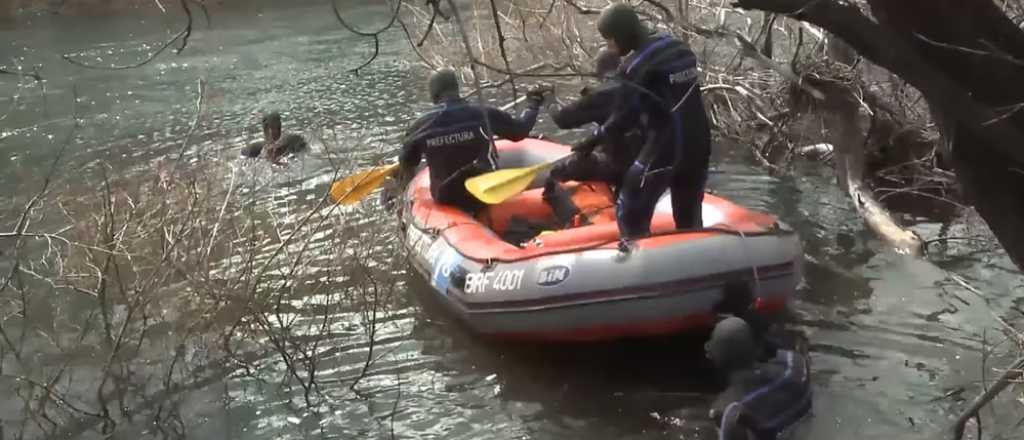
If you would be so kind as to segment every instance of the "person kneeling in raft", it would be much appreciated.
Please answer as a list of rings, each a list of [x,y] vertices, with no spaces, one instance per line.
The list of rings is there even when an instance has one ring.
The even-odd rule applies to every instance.
[[[526,138],[534,127],[539,110],[546,98],[544,88],[534,87],[526,93],[528,103],[525,111],[517,118],[497,108],[479,105],[461,97],[458,78],[452,69],[443,69],[431,74],[428,80],[428,91],[434,107],[428,110],[409,127],[403,140],[399,159],[400,167],[398,179],[401,187],[405,187],[415,174],[416,168],[425,157],[429,170],[431,196],[439,203],[457,207],[474,216],[486,206],[465,189],[465,180],[496,169],[498,156],[492,136],[518,141]]]
[[[718,323],[705,347],[709,358],[727,379],[728,387],[714,401],[710,415],[719,429],[719,440],[775,440],[783,430],[793,425],[809,412],[812,402],[809,378],[808,360],[801,354],[791,350],[778,349],[773,358],[763,362],[757,361],[762,348],[755,341],[753,332],[748,324],[741,318],[729,317]]]
[[[308,144],[302,136],[290,133],[282,136],[281,117],[278,112],[270,112],[263,117],[262,122],[264,137],[263,141],[253,143],[242,149],[241,156],[251,158],[265,158],[280,166],[280,159],[284,156],[304,151],[308,148]]]

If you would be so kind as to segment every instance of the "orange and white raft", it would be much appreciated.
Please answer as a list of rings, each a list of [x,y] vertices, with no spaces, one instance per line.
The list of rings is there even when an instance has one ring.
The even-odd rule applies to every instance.
[[[595,341],[671,334],[709,327],[726,291],[744,293],[758,312],[770,315],[782,311],[792,296],[801,274],[802,249],[797,233],[771,215],[750,210],[715,195],[706,194],[703,204],[704,229],[674,231],[669,193],[662,195],[653,219],[651,237],[637,240],[629,250],[621,251],[612,195],[605,185],[597,183],[569,184],[586,193],[587,207],[580,207],[586,218],[582,225],[543,233],[523,243],[512,244],[501,239],[514,215],[538,222],[552,221],[552,209],[540,198],[546,173],[539,175],[530,189],[473,217],[456,208],[438,204],[431,198],[428,171],[422,168],[410,184],[401,214],[404,245],[414,268],[428,281],[437,299],[475,332],[491,338],[542,341]],[[549,161],[570,154],[567,146],[533,138],[517,142],[497,141],[501,168],[523,167]],[[595,207],[594,200],[605,202]]]

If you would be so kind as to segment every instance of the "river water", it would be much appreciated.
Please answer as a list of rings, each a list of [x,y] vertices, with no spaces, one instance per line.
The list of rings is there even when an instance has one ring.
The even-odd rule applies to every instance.
[[[182,55],[166,53],[141,68],[111,72],[70,66],[58,57],[64,52],[91,63],[128,63],[180,26],[180,17],[110,18],[35,17],[0,29],[0,65],[43,65],[45,92],[29,78],[0,77],[0,196],[8,207],[37,185],[70,127],[72,110],[83,120],[56,186],[65,189],[81,183],[101,163],[120,176],[151,175],[155,160],[177,155],[195,113],[197,79],[206,79],[205,113],[189,144],[187,155],[232,163],[238,147],[259,137],[255,129],[259,110],[281,109],[286,130],[331,129],[344,159],[364,165],[389,153],[391,140],[425,107],[421,70],[407,62],[414,59],[399,32],[384,34],[379,58],[356,75],[347,71],[363,62],[372,45],[338,27],[326,5],[317,4],[216,14],[212,29],[199,28]],[[353,326],[324,338],[324,348],[338,348],[323,360],[320,384],[332,401],[316,418],[287,403],[297,391],[276,386],[284,368],[271,362],[260,372],[266,383],[227,377],[188,393],[185,430],[190,438],[351,438],[554,439],[569,438],[620,439],[713,438],[704,416],[713,393],[703,372],[686,367],[688,356],[672,344],[645,344],[566,350],[488,345],[408,300],[422,286],[411,275],[401,278],[388,313],[378,320],[374,360],[354,393],[348,386],[361,370],[369,347],[360,339],[358,312],[341,313],[334,317]],[[744,147],[718,144],[710,188],[747,206],[777,214],[801,233],[808,261],[790,326],[809,337],[813,364],[814,412],[792,435],[797,439],[930,438],[950,424],[966,400],[980,392],[983,360],[987,357],[988,379],[999,373],[992,369],[1008,362],[1007,344],[990,358],[982,354],[983,341],[1001,341],[998,318],[1021,323],[1021,276],[976,219],[968,215],[952,221],[949,234],[982,238],[937,245],[927,261],[888,252],[863,226],[828,166],[801,162],[790,176],[772,177],[753,163]],[[315,138],[312,151],[283,170],[248,164],[246,177],[266,189],[259,195],[282,209],[312,208],[331,180],[329,157]],[[1020,405],[1009,392],[995,411],[982,412],[986,434],[1019,439]],[[386,257],[397,252],[392,219],[367,206],[360,225],[384,241],[375,251]],[[355,22],[371,26],[386,18],[381,9],[358,5],[345,7]],[[14,433],[20,399],[2,395],[0,419]],[[927,218],[905,218],[926,238],[937,236],[943,225]],[[567,141],[573,138],[542,122],[537,130]],[[385,259],[397,275],[408,271],[400,259]]]

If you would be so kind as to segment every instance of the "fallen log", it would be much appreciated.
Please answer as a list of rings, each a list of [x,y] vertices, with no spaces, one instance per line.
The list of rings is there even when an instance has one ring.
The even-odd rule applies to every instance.
[[[838,153],[837,165],[845,168],[845,188],[859,213],[869,228],[896,250],[901,253],[913,255],[921,255],[923,247],[922,239],[915,233],[900,226],[887,210],[877,201],[870,189],[865,186],[861,178],[862,168],[852,164],[863,160],[857,160],[846,153]]]
[[[921,255],[923,248],[923,241],[917,234],[901,226],[874,196],[872,190],[863,182],[865,153],[864,148],[868,134],[861,127],[860,105],[849,85],[833,82],[826,79],[816,79],[814,85],[826,95],[821,107],[823,122],[828,132],[829,143],[834,146],[839,184],[849,195],[858,213],[873,232],[898,252],[916,256]]]

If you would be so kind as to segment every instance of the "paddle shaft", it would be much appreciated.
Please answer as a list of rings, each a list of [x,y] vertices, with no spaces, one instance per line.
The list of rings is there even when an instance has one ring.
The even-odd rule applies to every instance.
[[[526,100],[527,99],[527,95],[522,95],[524,96],[521,96],[515,100],[501,107],[500,106],[500,110],[505,111],[507,111],[516,105]]]

